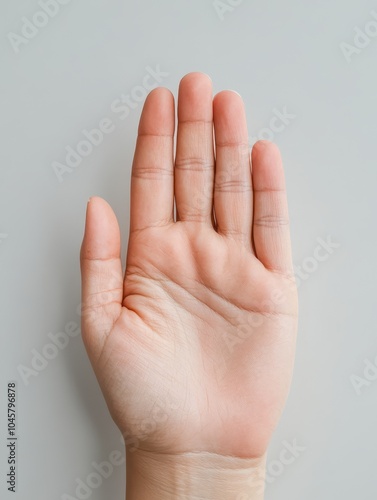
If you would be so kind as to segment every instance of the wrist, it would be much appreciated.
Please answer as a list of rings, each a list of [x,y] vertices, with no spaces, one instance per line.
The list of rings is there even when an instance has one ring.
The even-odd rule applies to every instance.
[[[148,500],[188,500],[194,499],[209,500],[263,500],[264,493],[265,458],[242,458],[220,455],[204,452],[172,454],[150,452],[139,449],[133,452],[127,451],[126,461],[127,489],[127,500],[138,500],[142,498],[148,498]]]

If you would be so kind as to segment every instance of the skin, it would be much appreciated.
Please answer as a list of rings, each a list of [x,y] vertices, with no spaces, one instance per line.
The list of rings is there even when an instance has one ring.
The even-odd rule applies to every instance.
[[[182,79],[179,87],[177,141],[174,149],[175,107],[173,95],[165,88],[154,89],[146,99],[140,122],[132,170],[129,242],[125,274],[120,261],[120,232],[115,213],[103,199],[94,197],[88,202],[85,233],[81,250],[83,311],[82,334],[88,354],[112,416],[127,444],[127,466],[135,477],[153,478],[152,469],[168,460],[183,465],[178,474],[190,474],[197,456],[223,461],[217,470],[227,471],[229,462],[263,467],[267,447],[286,400],[292,376],[297,326],[297,292],[293,276],[287,202],[282,161],[277,146],[266,141],[256,142],[250,155],[244,106],[241,97],[233,91],[222,91],[213,98],[211,80],[202,73],[190,73]],[[189,492],[177,494],[173,498],[195,498]],[[210,490],[205,498],[216,498]]]

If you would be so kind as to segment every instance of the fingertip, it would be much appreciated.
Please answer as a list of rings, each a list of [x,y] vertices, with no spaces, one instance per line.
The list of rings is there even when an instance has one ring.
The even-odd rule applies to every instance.
[[[258,158],[262,155],[267,159],[271,159],[275,158],[280,159],[281,155],[279,147],[275,143],[268,140],[259,140],[253,145],[251,154],[253,158]]]
[[[186,85],[195,86],[199,86],[203,85],[207,86],[209,85],[212,89],[212,81],[211,77],[207,74],[203,72],[189,72],[181,78],[179,86]]]
[[[279,148],[275,143],[265,140],[261,140],[254,144],[251,154],[252,175],[255,189],[284,189],[285,185],[284,172],[281,154]]]
[[[85,233],[91,233],[98,230],[104,230],[108,231],[115,228],[113,226],[118,227],[118,223],[116,217],[112,208],[106,200],[100,197],[96,196],[91,196],[88,201],[86,212],[86,218]]]
[[[241,94],[234,90],[230,89],[226,89],[219,92],[214,96],[214,104],[234,104],[238,102],[242,104],[242,107],[244,104],[243,99],[241,95]]]
[[[80,254],[82,259],[106,259],[119,257],[120,237],[120,232],[117,219],[111,207],[103,198],[96,196],[91,196],[87,203],[85,228],[83,240]]]
[[[149,93],[145,101],[139,124],[138,131],[138,135],[173,135],[174,131],[175,121],[174,115],[175,103],[174,97],[171,91],[164,87],[157,87]]]
[[[179,85],[178,100],[178,118],[180,123],[194,121],[212,122],[212,81],[205,73],[189,73],[182,78]]]
[[[92,196],[88,198],[87,207],[87,211],[96,212],[103,210],[106,211],[110,210],[112,213],[112,209],[111,207],[106,200],[98,196]]]
[[[225,90],[216,94],[213,100],[213,109],[215,136],[217,146],[224,144],[229,145],[243,145],[243,154],[247,154],[247,160],[249,160],[249,156],[248,133],[246,115],[244,103],[241,96],[236,92],[229,90]]]
[[[154,98],[158,96],[163,99],[174,99],[174,96],[172,92],[166,87],[160,86],[151,90],[148,94],[146,98],[146,102],[149,99]]]

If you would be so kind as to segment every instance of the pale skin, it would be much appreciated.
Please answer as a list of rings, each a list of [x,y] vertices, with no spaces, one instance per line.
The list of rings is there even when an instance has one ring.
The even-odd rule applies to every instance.
[[[126,441],[127,499],[146,499],[259,500],[263,498],[263,478],[267,448],[287,398],[293,369],[297,324],[297,293],[293,275],[288,215],[283,166],[278,147],[266,141],[256,142],[250,155],[244,105],[240,95],[231,91],[222,91],[213,98],[211,79],[202,73],[190,73],[181,80],[178,99],[178,118],[176,126],[174,96],[165,88],[154,89],[147,98],[141,116],[132,170],[131,189],[130,230],[125,274],[120,259],[120,230],[114,212],[102,198],[94,197],[88,202],[85,233],[81,251],[83,317],[82,332],[87,351],[112,416]],[[177,131],[176,147],[174,141],[175,127]]]

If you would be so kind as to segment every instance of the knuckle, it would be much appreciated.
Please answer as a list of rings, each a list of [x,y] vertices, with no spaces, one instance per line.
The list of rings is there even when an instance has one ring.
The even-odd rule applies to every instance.
[[[228,179],[224,178],[216,181],[215,184],[215,190],[219,192],[225,192],[238,193],[251,192],[251,184],[245,180],[230,178]]]
[[[254,225],[259,226],[270,228],[277,228],[290,225],[289,224],[289,219],[283,216],[271,214],[268,214],[254,219]]]
[[[175,166],[176,168],[181,170],[196,171],[205,171],[213,169],[213,164],[214,163],[203,157],[188,156],[190,157],[180,157],[176,159]]]
[[[152,164],[153,165],[140,166],[132,170],[132,178],[150,179],[152,180],[167,176],[172,176],[173,174],[172,169]]]

